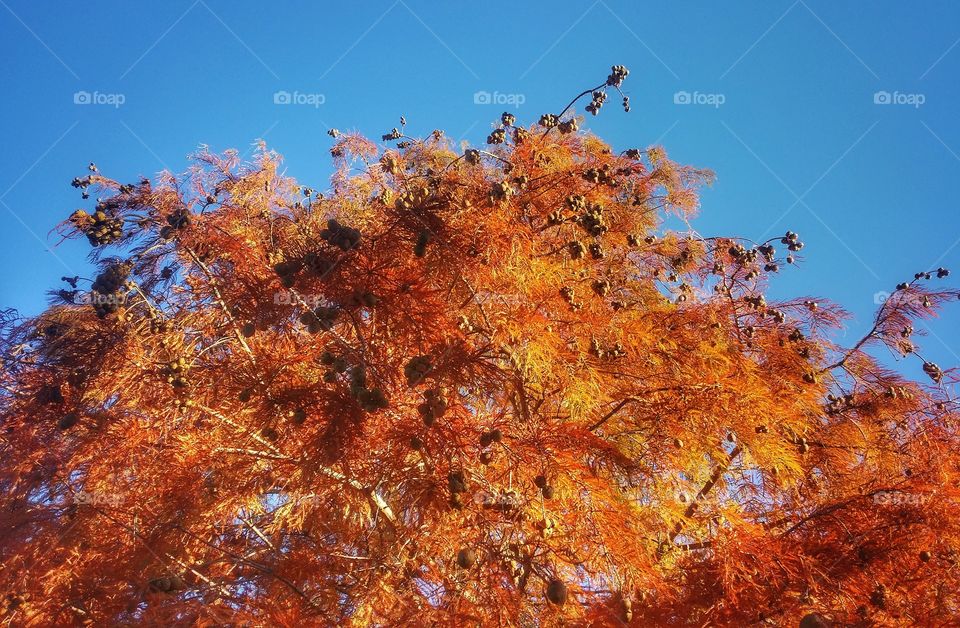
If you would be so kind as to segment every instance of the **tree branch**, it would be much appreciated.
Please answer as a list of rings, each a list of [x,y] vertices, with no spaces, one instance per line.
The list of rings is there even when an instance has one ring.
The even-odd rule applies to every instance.
[[[727,471],[732,463],[742,452],[742,446],[738,444],[729,454],[727,462],[716,466],[707,481],[700,490],[694,499],[688,506],[684,514],[684,519],[688,519],[693,516],[697,509],[698,505],[710,492],[717,483]],[[673,543],[683,530],[683,523],[679,520],[675,525],[670,537],[670,542]]]

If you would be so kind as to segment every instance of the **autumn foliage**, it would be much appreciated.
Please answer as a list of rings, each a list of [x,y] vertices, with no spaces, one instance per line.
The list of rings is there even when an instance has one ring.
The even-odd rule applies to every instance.
[[[880,306],[871,332],[849,347],[835,342],[846,315],[840,307],[805,295],[775,303],[764,296],[769,281],[801,261],[803,243],[794,232],[764,243],[663,228],[668,215],[691,220],[710,172],[673,163],[661,147],[620,151],[580,128],[574,104],[527,126],[505,112],[483,149],[455,146],[440,130],[421,140],[394,128],[379,144],[356,134],[331,132],[336,173],[323,193],[284,177],[279,156],[262,146],[251,163],[201,150],[187,173],[123,184],[92,170],[73,182],[96,209],[78,210],[57,229],[62,236],[89,239],[96,268],[91,279],[67,277],[46,311],[31,319],[9,316],[3,325],[0,460],[0,583],[3,625],[561,625],[946,625],[960,618],[960,444],[957,408],[947,388],[956,375],[924,360],[913,343],[913,324],[959,294],[942,286],[945,269],[920,272]],[[617,65],[606,82],[582,95],[594,115],[621,86],[627,71]],[[890,348],[918,382],[882,366],[875,357]]]

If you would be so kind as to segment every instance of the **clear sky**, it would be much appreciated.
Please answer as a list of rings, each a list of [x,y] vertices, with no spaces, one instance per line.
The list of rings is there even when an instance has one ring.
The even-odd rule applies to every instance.
[[[703,196],[703,211],[695,226],[703,235],[741,235],[759,240],[792,228],[806,243],[802,266],[784,271],[772,287],[773,296],[812,294],[840,302],[855,315],[846,333],[851,342],[868,328],[876,295],[925,268],[954,267],[950,281],[960,281],[960,227],[954,183],[960,174],[960,118],[957,114],[960,55],[960,4],[954,0],[767,0],[715,2],[617,0],[484,2],[397,0],[357,2],[276,2],[173,0],[152,3],[105,0],[71,3],[0,0],[0,73],[5,95],[0,101],[3,147],[0,163],[0,304],[34,315],[44,306],[44,294],[63,274],[89,276],[85,240],[56,245],[48,230],[80,205],[79,195],[68,183],[94,160],[108,176],[123,180],[187,167],[186,156],[200,144],[246,151],[258,137],[285,156],[288,173],[321,190],[330,174],[328,128],[356,129],[377,138],[406,117],[410,134],[428,134],[434,127],[474,143],[482,142],[502,110],[512,110],[525,123],[562,107],[573,94],[602,80],[613,63],[628,65],[632,113],[624,114],[613,102],[587,126],[622,149],[662,143],[675,160],[715,169],[719,179]],[[960,304],[932,325],[924,356],[945,368],[960,365]],[[920,378],[919,362],[907,370]]]

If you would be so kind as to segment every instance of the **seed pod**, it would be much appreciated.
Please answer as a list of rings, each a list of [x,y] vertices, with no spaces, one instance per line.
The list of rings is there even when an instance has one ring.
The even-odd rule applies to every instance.
[[[943,372],[937,364],[930,362],[925,362],[923,365],[923,370],[925,374],[927,374],[930,379],[939,384],[942,380],[943,376]]]
[[[558,606],[563,606],[567,599],[567,588],[563,582],[558,579],[551,579],[546,588],[546,596],[549,602]]]
[[[408,385],[412,387],[422,382],[424,378],[432,369],[432,363],[429,356],[416,356],[405,365],[404,372]]]
[[[433,233],[427,229],[423,229],[419,233],[414,249],[414,255],[417,257],[422,257],[425,255],[427,246],[433,239]]]
[[[493,442],[500,443],[503,437],[502,433],[500,429],[496,428],[490,431],[490,436]]]
[[[540,125],[548,129],[556,126],[559,122],[558,117],[554,114],[543,114],[540,118],[538,122]]]
[[[568,245],[568,250],[572,259],[581,259],[586,252],[586,248],[581,242],[577,241],[571,241]]]
[[[327,221],[327,228],[321,231],[320,236],[321,238],[344,251],[350,250],[359,246],[361,235],[359,230],[343,225],[333,218]]]
[[[467,569],[473,566],[476,561],[476,556],[474,550],[469,548],[464,548],[459,551],[457,555],[457,563],[462,569]]]
[[[75,425],[79,422],[79,416],[75,413],[72,412],[65,415],[59,420],[58,425],[59,429],[63,430],[67,430]]]
[[[180,589],[183,585],[182,579],[176,576],[166,577],[156,578],[149,581],[149,586],[152,591],[167,593]]]
[[[830,628],[831,623],[828,621],[821,615],[817,613],[809,613],[802,618],[799,623],[799,628]]]
[[[418,451],[423,448],[423,444],[422,440],[415,436],[410,438],[409,443],[410,447],[415,450]]]
[[[270,427],[264,427],[260,433],[262,437],[270,441],[275,441],[279,438],[279,434],[274,428]]]
[[[38,392],[36,396],[37,402],[43,404],[60,404],[64,402],[64,398],[60,389],[59,385],[44,385]]]
[[[534,479],[534,483],[538,488],[542,489],[547,486],[547,478],[543,475],[537,475]]]
[[[448,476],[448,485],[449,489],[452,494],[464,493],[467,489],[465,477],[462,472],[451,472]]]
[[[549,500],[554,497],[554,487],[548,484],[541,489],[541,492],[544,499]]]
[[[254,323],[250,322],[244,324],[241,330],[242,335],[249,338],[249,337],[253,336],[256,330]]]
[[[384,393],[380,388],[366,389],[364,388],[357,391],[357,397],[363,409],[367,412],[374,412],[388,407],[389,403]]]
[[[500,144],[504,143],[505,139],[505,130],[501,128],[496,129],[488,136],[487,141],[488,144]]]
[[[378,297],[374,294],[370,292],[363,292],[360,297],[360,302],[364,305],[368,307],[375,307],[379,302]]]
[[[928,550],[924,550],[919,553],[919,559],[923,562],[928,562],[930,561],[932,557],[931,552],[927,551]]]

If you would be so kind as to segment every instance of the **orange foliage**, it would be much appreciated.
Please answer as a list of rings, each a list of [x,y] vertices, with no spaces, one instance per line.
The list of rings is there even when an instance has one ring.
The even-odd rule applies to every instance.
[[[923,362],[933,386],[908,381],[867,354],[878,343],[912,356],[911,323],[958,293],[934,288],[927,273],[904,285],[879,309],[874,329],[852,348],[834,344],[833,333],[845,316],[840,307],[806,298],[770,303],[763,296],[769,278],[800,254],[796,233],[765,243],[662,230],[665,214],[691,219],[708,172],[673,163],[661,147],[616,153],[601,139],[580,131],[568,109],[526,127],[505,113],[486,150],[456,148],[440,131],[418,140],[398,129],[383,137],[387,148],[357,135],[335,135],[333,186],[323,195],[281,175],[279,156],[262,147],[252,163],[202,150],[187,174],[123,185],[93,171],[74,185],[102,196],[95,214],[78,211],[59,228],[64,236],[90,239],[99,273],[93,281],[75,278],[37,318],[6,320],[3,337],[0,551],[4,624],[386,625],[777,625],[951,623],[958,614],[960,529],[957,406],[942,386],[955,376]],[[627,73],[618,67],[604,84],[586,92],[595,112]]]

